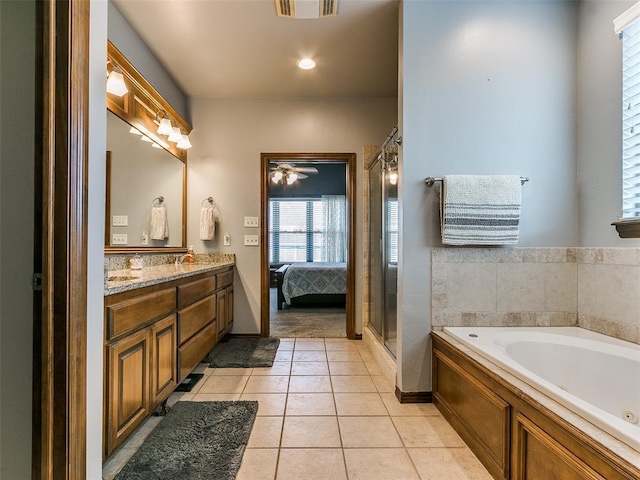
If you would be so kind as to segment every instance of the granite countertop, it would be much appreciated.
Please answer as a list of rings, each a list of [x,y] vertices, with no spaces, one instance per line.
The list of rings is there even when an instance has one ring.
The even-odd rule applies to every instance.
[[[161,283],[191,276],[225,267],[234,266],[235,262],[234,259],[219,259],[221,260],[205,263],[183,264],[177,265],[173,264],[169,264],[146,266],[140,270],[125,269],[117,270],[105,271],[105,296],[154,285]]]

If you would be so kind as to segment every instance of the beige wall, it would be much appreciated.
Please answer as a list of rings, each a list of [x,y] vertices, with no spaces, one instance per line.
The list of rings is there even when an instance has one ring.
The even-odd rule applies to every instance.
[[[191,106],[194,130],[191,136],[193,147],[189,154],[188,185],[188,244],[194,245],[196,252],[236,253],[235,308],[235,320],[234,333],[259,333],[260,326],[260,248],[243,246],[243,235],[258,234],[259,229],[243,227],[243,216],[260,216],[260,153],[265,152],[336,152],[357,154],[356,225],[356,331],[361,333],[363,244],[362,225],[363,212],[362,191],[363,165],[362,153],[364,145],[381,144],[397,122],[397,98],[342,99],[280,99],[263,98],[259,99],[192,99]],[[209,196],[213,197],[221,212],[214,242],[199,241],[199,213],[201,201]],[[231,246],[223,246],[222,237],[227,231],[231,236]]]

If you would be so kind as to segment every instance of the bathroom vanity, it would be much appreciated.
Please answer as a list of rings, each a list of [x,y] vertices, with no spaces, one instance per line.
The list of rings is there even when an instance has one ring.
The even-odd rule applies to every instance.
[[[141,271],[125,270],[110,272],[106,280],[104,318],[104,444],[103,454],[105,459],[155,410],[163,403],[181,381],[207,356],[210,351],[233,327],[233,261],[225,260],[209,264],[176,265],[170,264],[147,267]]]

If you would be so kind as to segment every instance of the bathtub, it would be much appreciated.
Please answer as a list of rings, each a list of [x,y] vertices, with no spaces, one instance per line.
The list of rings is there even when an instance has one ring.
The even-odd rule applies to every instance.
[[[481,355],[636,450],[640,452],[640,346],[576,327],[444,327],[445,331]]]

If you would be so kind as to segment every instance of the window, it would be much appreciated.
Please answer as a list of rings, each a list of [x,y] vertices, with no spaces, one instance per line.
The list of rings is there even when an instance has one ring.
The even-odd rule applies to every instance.
[[[323,198],[293,199],[270,199],[269,204],[269,260],[271,264],[298,262],[344,262],[346,258],[346,198],[342,196],[328,196]]]
[[[621,29],[623,57],[622,65],[623,69],[622,76],[623,129],[622,136],[623,143],[622,148],[622,218],[640,218],[640,21],[636,20]]]

